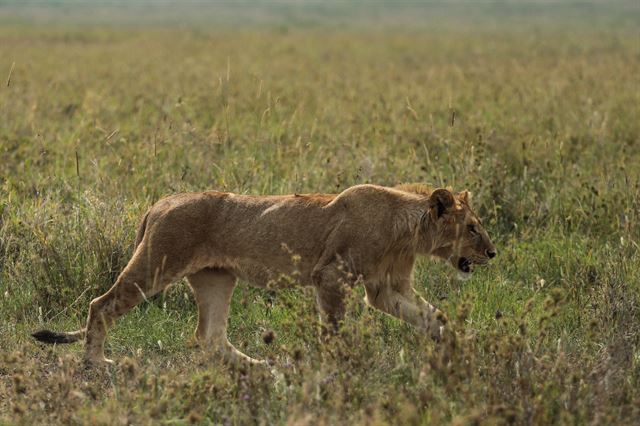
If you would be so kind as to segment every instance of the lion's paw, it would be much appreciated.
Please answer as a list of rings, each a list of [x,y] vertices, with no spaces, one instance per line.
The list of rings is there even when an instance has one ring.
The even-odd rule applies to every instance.
[[[448,319],[444,313],[438,309],[435,309],[431,316],[430,316],[426,325],[427,333],[434,341],[438,342],[442,340]]]

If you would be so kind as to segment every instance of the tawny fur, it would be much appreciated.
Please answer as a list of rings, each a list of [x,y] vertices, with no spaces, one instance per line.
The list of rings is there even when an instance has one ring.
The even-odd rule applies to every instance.
[[[368,304],[413,325],[437,339],[446,320],[443,314],[415,293],[411,285],[412,270],[417,255],[430,255],[446,259],[455,267],[484,263],[495,254],[495,249],[479,220],[470,208],[468,191],[455,195],[446,189],[433,190],[426,186],[413,184],[391,188],[372,185],[360,185],[349,188],[339,194],[322,194],[271,196],[240,195],[216,191],[178,194],[161,199],[146,213],[138,230],[134,255],[110,290],[91,302],[86,329],[70,333],[39,332],[33,336],[49,343],[64,343],[86,338],[86,359],[92,362],[106,362],[103,349],[108,327],[133,307],[182,277],[187,277],[195,296],[198,312],[197,339],[205,346],[221,352],[230,360],[258,362],[236,350],[227,340],[226,331],[231,297],[238,278],[263,288],[283,274],[295,276],[300,283],[315,286],[319,306],[325,320],[334,325],[338,324],[344,313],[344,287],[364,282]]]

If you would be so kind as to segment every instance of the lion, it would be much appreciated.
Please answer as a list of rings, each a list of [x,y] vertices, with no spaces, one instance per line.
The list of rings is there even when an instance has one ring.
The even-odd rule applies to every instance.
[[[364,184],[351,187],[338,194],[304,194],[257,196],[214,191],[176,194],[159,200],[146,213],[138,229],[133,256],[110,289],[90,302],[86,328],[71,332],[55,332],[44,330],[33,333],[33,338],[46,343],[68,343],[85,339],[85,360],[90,364],[109,364],[113,362],[104,357],[104,345],[108,328],[129,310],[181,278],[186,278],[194,294],[199,316],[194,336],[200,345],[223,354],[225,360],[260,364],[265,362],[241,353],[227,340],[227,324],[232,294],[239,279],[259,287],[265,287],[281,274],[295,274],[301,284],[314,286],[321,317],[332,329],[338,326],[345,313],[345,295],[349,285],[364,284],[367,304],[414,326],[438,341],[446,323],[446,316],[416,293],[412,285],[412,272],[417,256],[430,256],[446,260],[462,274],[471,274],[475,265],[483,265],[496,255],[496,250],[480,220],[471,208],[469,191],[455,194],[446,188],[433,189],[425,185],[408,184],[391,187]],[[292,252],[298,261],[292,263]]]

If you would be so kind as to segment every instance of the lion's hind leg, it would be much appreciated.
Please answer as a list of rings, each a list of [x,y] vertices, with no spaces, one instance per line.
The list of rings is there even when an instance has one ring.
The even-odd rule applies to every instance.
[[[104,345],[108,329],[113,325],[116,320],[153,293],[148,291],[145,295],[146,288],[144,277],[135,273],[128,266],[121,274],[114,285],[104,294],[92,300],[90,304],[86,330],[85,345],[85,360],[93,364],[113,363],[104,357]]]
[[[227,270],[216,268],[206,268],[186,277],[193,291],[198,310],[198,322],[195,332],[195,338],[203,348],[219,352],[227,362],[247,362],[253,364],[261,364],[265,362],[254,359],[237,350],[227,339],[227,324],[232,295],[236,284],[236,276]]]
[[[111,288],[104,294],[92,300],[90,304],[86,330],[85,345],[85,357],[88,362],[96,364],[112,362],[104,358],[104,347],[107,331],[114,323],[118,319],[137,305],[166,288],[171,283],[184,276],[189,263],[164,256],[161,260],[148,255],[148,246],[143,242]]]

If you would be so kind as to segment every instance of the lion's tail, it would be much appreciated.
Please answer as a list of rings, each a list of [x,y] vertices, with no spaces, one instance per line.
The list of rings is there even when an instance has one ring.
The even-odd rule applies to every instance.
[[[86,328],[70,332],[56,332],[48,330],[42,330],[32,333],[32,337],[41,342],[49,344],[63,344],[76,342],[85,339],[86,333]],[[134,249],[139,246],[143,239],[146,231],[149,211],[146,212],[137,230]]]
[[[86,328],[85,328],[71,332],[55,332],[48,330],[42,330],[32,333],[32,337],[41,342],[49,344],[61,344],[72,343],[84,339],[86,335]]]

